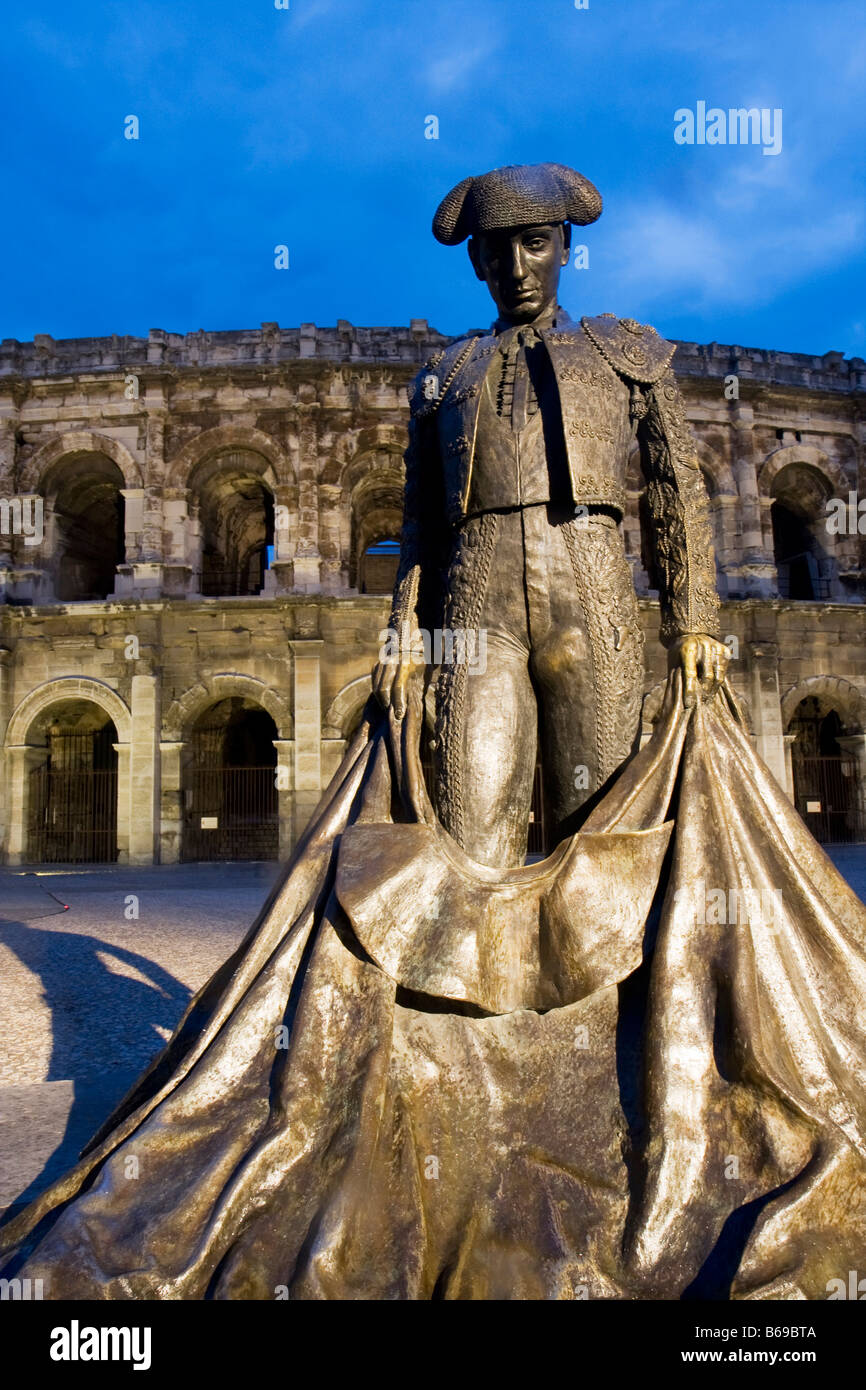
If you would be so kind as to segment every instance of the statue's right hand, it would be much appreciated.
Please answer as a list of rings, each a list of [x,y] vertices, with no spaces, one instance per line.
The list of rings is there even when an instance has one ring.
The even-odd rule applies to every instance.
[[[384,709],[391,708],[398,719],[402,719],[406,710],[408,685],[415,664],[409,659],[401,659],[379,662],[374,669],[372,677],[372,687],[374,693]]]

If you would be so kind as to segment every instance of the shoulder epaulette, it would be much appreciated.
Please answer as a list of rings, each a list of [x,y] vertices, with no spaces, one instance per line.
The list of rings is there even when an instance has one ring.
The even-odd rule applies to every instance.
[[[656,383],[668,368],[677,346],[662,338],[652,326],[640,324],[629,318],[620,319],[611,313],[590,318],[582,317],[581,324],[591,342],[605,360],[624,378],[646,385]]]
[[[431,354],[407,388],[411,414],[422,417],[435,412],[449,380],[455,363],[459,361],[461,354],[480,336],[476,334],[455,339]]]

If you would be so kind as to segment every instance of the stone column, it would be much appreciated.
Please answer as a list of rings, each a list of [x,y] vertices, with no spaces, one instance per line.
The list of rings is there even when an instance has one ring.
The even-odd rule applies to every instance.
[[[130,794],[130,743],[118,743],[112,745],[117,755],[117,808],[116,812],[117,840],[117,862],[123,864],[129,863],[131,805]]]
[[[129,761],[129,862],[133,864],[153,864],[156,857],[156,830],[157,822],[159,686],[157,677],[150,675],[135,675],[132,679],[131,704],[131,737]]]
[[[276,739],[273,744],[277,754],[277,775],[279,832],[278,853],[281,861],[288,858],[294,843],[294,832],[293,817],[295,782],[295,740]]]
[[[268,594],[291,592],[294,580],[293,559],[298,530],[298,486],[293,483],[276,485],[274,496],[275,523],[274,538],[274,560],[265,577],[264,592]]]
[[[757,475],[757,463],[753,438],[754,410],[750,403],[738,400],[731,402],[733,441],[733,467],[737,484],[742,530],[742,568],[741,591],[745,597],[766,597],[776,592],[777,584],[773,554],[766,546]]]
[[[324,593],[345,593],[348,588],[348,557],[342,555],[342,488],[336,484],[322,484],[319,488],[319,546],[322,558],[321,567],[321,586]]]
[[[162,499],[163,547],[163,592],[166,597],[183,597],[190,591],[193,573],[192,553],[198,533],[197,526],[190,517],[186,489],[172,488],[165,490]]]
[[[792,748],[796,738],[795,734],[783,734],[782,738],[784,746],[786,777],[785,788],[790,799],[794,804],[795,800],[795,792],[793,770]]]
[[[294,740],[294,835],[295,842],[307,823],[320,798],[321,788],[321,710],[320,671],[321,653],[324,643],[321,638],[291,639],[289,644],[293,652]]]
[[[844,736],[837,736],[837,742],[846,757],[850,757],[854,764],[854,775],[855,779],[853,812],[856,819],[853,828],[862,835],[866,835],[866,733],[861,732],[856,734]]]
[[[15,495],[13,478],[15,451],[15,421],[10,418],[2,418],[0,422],[0,499],[10,499]],[[4,594],[7,584],[11,582],[11,572],[14,568],[13,549],[13,538],[10,527],[9,532],[0,530],[0,598]]]
[[[160,835],[159,860],[161,864],[176,863],[180,861],[182,849],[183,817],[182,770],[182,754],[185,744],[181,741],[162,741],[159,745],[160,771]]]
[[[311,402],[304,401],[299,408],[300,419],[299,428],[298,527],[297,539],[294,551],[293,587],[296,592],[319,592],[321,576],[321,556],[319,550],[318,446],[316,420],[309,412],[309,406],[315,404],[314,398]],[[310,392],[315,396],[314,388],[310,387]]]
[[[29,821],[29,773],[47,757],[47,748],[30,745],[13,745],[5,747],[6,761],[8,824],[6,859],[9,864],[19,864],[27,862],[27,841]]]
[[[750,700],[756,736],[756,750],[784,790],[790,786],[785,752],[778,670],[779,652],[777,644],[770,642],[753,642],[748,645],[748,671]]]

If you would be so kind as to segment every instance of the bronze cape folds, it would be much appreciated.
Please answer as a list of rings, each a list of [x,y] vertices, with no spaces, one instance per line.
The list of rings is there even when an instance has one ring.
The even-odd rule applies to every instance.
[[[284,879],[243,944],[197,996],[171,1042],[72,1169],[4,1229],[5,1273],[43,1278],[46,1298],[666,1298],[693,1295],[825,1299],[829,1280],[866,1266],[866,910],[835,871],[753,751],[726,686],[712,702],[683,709],[680,671],[673,672],[652,740],[626,764],[580,831],[540,864],[506,871],[473,864],[438,825],[425,794],[416,752],[420,696],[401,725],[372,705]]]

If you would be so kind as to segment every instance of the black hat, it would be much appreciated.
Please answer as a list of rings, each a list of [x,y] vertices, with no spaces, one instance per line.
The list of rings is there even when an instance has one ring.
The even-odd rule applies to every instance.
[[[569,222],[585,226],[600,217],[603,200],[594,185],[580,173],[562,164],[546,164],[506,166],[481,175],[464,179],[446,195],[437,209],[432,226],[434,236],[443,244],[456,245],[473,235],[503,228],[525,225]]]

